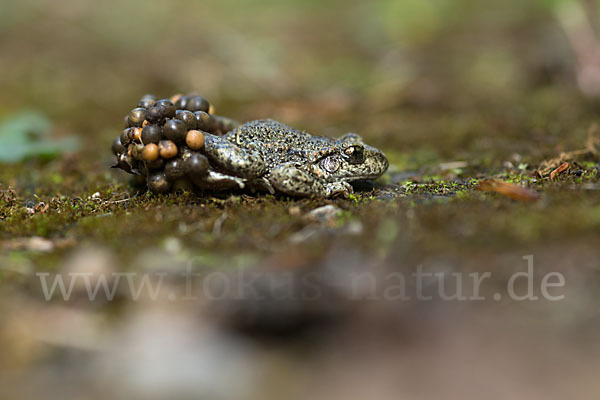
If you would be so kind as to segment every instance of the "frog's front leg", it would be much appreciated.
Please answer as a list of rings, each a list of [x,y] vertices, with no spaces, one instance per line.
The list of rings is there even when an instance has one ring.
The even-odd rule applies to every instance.
[[[329,198],[338,196],[347,197],[353,192],[352,186],[344,181],[330,183],[319,180],[295,166],[294,163],[285,163],[279,165],[272,170],[269,176],[269,181],[274,188],[283,193],[294,196],[300,196],[307,197],[313,195]]]
[[[233,175],[250,180],[255,180],[264,176],[267,169],[266,165],[260,154],[256,151],[244,149],[231,142],[224,137],[212,135],[206,135],[204,146],[205,153],[213,165],[224,171],[228,174]]]

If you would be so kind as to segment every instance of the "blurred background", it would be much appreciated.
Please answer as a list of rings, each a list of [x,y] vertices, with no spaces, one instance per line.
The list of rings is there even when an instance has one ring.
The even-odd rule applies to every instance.
[[[594,398],[598,391],[598,244],[600,225],[597,158],[581,165],[578,177],[553,184],[536,179],[536,168],[543,160],[583,146],[600,107],[599,4],[594,0],[221,0],[217,1],[65,0],[0,0],[0,363],[0,397],[8,399],[193,398],[229,399],[310,398],[502,399]],[[372,198],[336,202],[243,197],[208,199],[137,194],[122,172],[111,171],[110,142],[121,132],[124,117],[147,92],[163,97],[197,91],[215,105],[217,113],[242,121],[269,117],[316,134],[336,136],[353,130],[386,153],[392,166]],[[526,254],[535,254],[537,274],[559,271],[567,278],[565,302],[373,302],[365,295],[348,303],[344,284],[334,289],[321,281],[324,295],[314,302],[279,301],[265,288],[267,301],[173,302],[168,298],[132,300],[117,293],[117,302],[87,301],[79,285],[71,302],[44,301],[35,272],[111,273],[115,271],[168,272],[177,278],[195,256],[204,266],[267,272],[273,280],[291,272],[295,282],[314,270],[343,283],[350,273],[414,272],[417,264],[438,272],[494,271],[488,289],[504,287],[511,273],[524,270]],[[470,180],[493,176],[536,187],[547,195],[533,206],[474,192]],[[340,208],[334,217],[310,214],[315,208],[330,205]],[[166,285],[180,294],[186,282],[170,277]],[[284,278],[283,287],[293,292],[296,288]],[[42,136],[24,140],[32,130]]]
[[[435,142],[442,155],[456,157],[454,145],[486,147],[480,133],[491,134],[486,117],[508,120],[499,122],[502,134],[513,134],[513,121],[531,112],[539,113],[539,120],[530,118],[539,130],[571,116],[579,69],[591,71],[580,80],[593,98],[596,94],[598,56],[593,42],[596,26],[586,25],[586,12],[595,19],[594,1],[542,0],[523,2],[429,0],[356,2],[350,1],[278,1],[150,2],[34,1],[20,2],[4,0],[0,18],[1,44],[0,114],[6,116],[26,108],[39,110],[67,131],[79,133],[91,147],[107,141],[121,127],[121,117],[135,105],[141,94],[151,92],[163,97],[182,92],[199,91],[218,107],[216,111],[242,120],[270,117],[316,131],[355,129],[382,145],[422,147],[424,138]],[[569,29],[575,43],[569,43],[564,27]],[[545,122],[548,113],[560,117]],[[534,112],[526,108],[531,103],[536,103]]]

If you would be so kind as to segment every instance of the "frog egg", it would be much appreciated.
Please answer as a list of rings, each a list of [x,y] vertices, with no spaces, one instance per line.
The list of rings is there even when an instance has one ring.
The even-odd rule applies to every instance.
[[[198,129],[209,132],[210,131],[211,123],[211,116],[207,113],[203,111],[198,111],[194,113],[196,117],[197,123],[197,129]]]
[[[192,182],[189,179],[185,178],[181,178],[173,182],[172,187],[172,191],[175,192],[183,192],[187,191],[190,192],[194,190],[194,186]]]
[[[127,146],[128,145],[130,141],[129,136],[129,130],[132,128],[125,128],[121,133],[119,137],[120,143],[125,146]]]
[[[144,145],[140,144],[133,144],[131,148],[131,155],[137,160],[143,160],[143,156],[142,153],[145,147]]]
[[[148,109],[155,103],[157,99],[155,95],[147,94],[142,97],[138,103],[137,107]]]
[[[186,137],[187,130],[186,125],[182,120],[176,119],[170,119],[164,124],[163,129],[163,133],[167,139],[169,139],[176,143],[180,143],[184,141]]]
[[[181,96],[175,103],[176,108],[180,110],[186,110],[187,108],[187,104],[189,100],[191,97],[188,95],[183,95],[185,96]]]
[[[154,161],[159,158],[159,153],[158,146],[154,143],[150,143],[145,145],[142,151],[142,159],[145,161],[150,162]]]
[[[173,141],[169,140],[161,140],[158,145],[160,156],[165,159],[169,159],[175,157],[177,154],[178,150],[176,145]]]
[[[193,112],[198,111],[202,111],[206,112],[209,111],[210,105],[210,104],[204,97],[200,96],[192,96],[188,101],[186,105],[186,109]]]
[[[151,143],[156,143],[160,142],[163,138],[163,134],[162,129],[159,125],[153,124],[147,124],[143,129],[141,135],[142,142],[146,144]]]
[[[111,147],[111,149],[114,155],[117,155],[125,152],[126,150],[125,146],[122,143],[120,137],[118,137],[112,142]]]
[[[175,115],[176,109],[174,105],[170,100],[166,99],[161,99],[156,102],[156,105],[163,110],[164,116],[164,117],[169,118],[173,118]]]
[[[151,123],[159,123],[163,117],[162,111],[160,107],[156,106],[156,104],[155,104],[148,109],[147,118]]]
[[[150,190],[157,193],[164,193],[168,192],[170,188],[170,184],[167,179],[164,173],[158,173],[149,176],[147,180],[147,184]]]
[[[182,94],[175,94],[168,99],[175,105],[176,109],[179,108],[176,106],[177,102],[184,96]]]
[[[203,148],[204,146],[204,134],[201,132],[197,130],[191,130],[187,132],[186,138],[186,142],[187,146],[193,150],[199,150]]]
[[[163,100],[159,100],[148,109],[148,117],[147,119],[151,122],[158,122],[163,120],[166,118],[171,118],[175,116],[175,112],[176,110],[174,105],[171,101],[166,99],[161,99]]]
[[[169,181],[174,181],[181,178],[185,176],[184,166],[184,162],[181,158],[176,158],[170,160],[166,162],[164,169],[165,175]]]
[[[197,125],[197,122],[196,117],[192,112],[185,110],[177,110],[176,113],[175,118],[184,122],[187,130],[196,129]]]
[[[138,127],[134,127],[136,128],[129,128],[128,133],[129,142],[130,141],[134,141],[140,143],[141,143],[141,139],[142,129]]]
[[[165,160],[161,158],[157,158],[156,160],[150,162],[146,162],[146,165],[149,170],[153,170],[154,171],[158,170],[162,171],[165,165]]]
[[[154,102],[158,100],[157,96],[153,94],[146,94],[141,97],[140,101],[151,100],[155,101]]]
[[[203,155],[199,153],[194,153],[184,161],[184,169],[186,174],[192,177],[202,176],[206,175],[208,171],[209,165],[208,159]]]
[[[141,127],[141,126],[147,115],[147,110],[144,108],[135,108],[128,114],[128,118],[129,126],[134,127]]]

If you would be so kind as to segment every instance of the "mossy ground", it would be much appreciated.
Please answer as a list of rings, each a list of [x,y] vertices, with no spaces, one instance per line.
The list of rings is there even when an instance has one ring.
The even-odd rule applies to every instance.
[[[35,236],[56,240],[68,239],[70,244],[53,252],[54,256],[40,255],[33,249],[9,250],[36,260],[40,270],[60,268],[60,255],[87,243],[106,247],[125,263],[138,253],[160,245],[169,238],[177,238],[191,254],[228,254],[255,252],[259,258],[269,253],[269,249],[290,246],[288,238],[307,225],[305,214],[322,205],[333,204],[344,210],[336,229],[351,221],[359,221],[362,227],[358,235],[342,239],[355,242],[366,249],[376,249],[393,243],[376,232],[383,222],[393,221],[404,235],[419,239],[411,249],[414,254],[433,248],[443,251],[483,251],[487,248],[506,248],[541,244],[551,240],[592,242],[600,225],[599,166],[593,156],[578,160],[564,173],[554,179],[537,177],[536,169],[545,157],[556,155],[557,148],[582,147],[590,119],[584,108],[582,123],[569,128],[574,134],[552,146],[545,146],[526,133],[512,134],[501,129],[477,133],[477,129],[492,123],[475,122],[461,114],[443,116],[449,126],[462,125],[464,129],[445,131],[436,146],[432,146],[429,139],[420,141],[409,134],[389,136],[388,145],[378,144],[390,157],[390,171],[374,184],[357,184],[355,194],[348,199],[303,199],[248,193],[225,193],[215,194],[181,193],[165,195],[152,194],[132,185],[126,174],[109,168],[111,157],[106,144],[100,158],[85,152],[77,156],[67,156],[48,162],[31,160],[20,164],[4,166],[0,172],[0,180],[3,184],[0,201],[1,235],[6,253],[12,241]],[[478,181],[494,178],[524,186],[543,195],[537,203],[524,203],[477,190]],[[423,131],[439,126],[438,116],[420,121],[416,130]],[[512,132],[527,132],[533,121],[524,118]],[[321,250],[343,237],[333,234],[321,246]],[[399,125],[405,120],[407,114],[400,108],[397,115]],[[455,167],[448,163],[456,160],[464,161]],[[313,245],[304,243],[300,247],[308,248]],[[411,222],[407,223],[407,213],[411,215]]]

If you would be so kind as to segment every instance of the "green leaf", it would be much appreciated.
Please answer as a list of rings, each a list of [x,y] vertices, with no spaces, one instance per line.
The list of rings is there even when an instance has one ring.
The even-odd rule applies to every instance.
[[[0,162],[7,163],[17,162],[26,159],[34,157],[49,158],[54,158],[66,151],[73,151],[79,148],[79,140],[75,137],[71,137],[60,139],[52,139],[50,135],[52,124],[50,120],[39,113],[31,111],[26,111],[6,119],[0,123]]]

